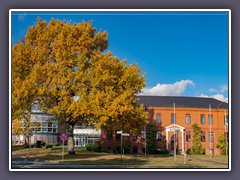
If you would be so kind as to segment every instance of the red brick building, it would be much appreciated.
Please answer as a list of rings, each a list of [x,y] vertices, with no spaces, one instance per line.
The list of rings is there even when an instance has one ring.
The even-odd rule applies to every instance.
[[[197,123],[201,129],[201,138],[202,146],[205,151],[205,154],[209,154],[210,152],[214,155],[220,155],[221,151],[217,147],[218,139],[221,134],[227,134],[228,132],[227,126],[225,126],[225,117],[228,118],[228,104],[212,98],[190,97],[156,96],[136,96],[139,105],[143,104],[147,112],[149,112],[149,116],[146,122],[152,122],[156,124],[157,128],[156,138],[157,144],[157,148],[163,150],[173,151],[174,147],[174,132],[176,132],[175,141],[178,152],[182,153],[192,148],[193,136],[193,131],[192,124]],[[145,132],[143,127],[142,134],[137,136],[131,135],[128,137],[124,137],[124,141],[130,142],[131,146],[131,153],[144,153],[145,147]],[[120,144],[120,140],[116,132],[110,134],[102,131],[102,143],[107,148],[115,150],[119,150]]]

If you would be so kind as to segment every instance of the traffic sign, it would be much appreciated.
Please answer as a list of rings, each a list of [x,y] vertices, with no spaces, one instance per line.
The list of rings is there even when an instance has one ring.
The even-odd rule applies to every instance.
[[[67,139],[67,135],[65,133],[61,133],[61,136],[60,137],[63,142],[65,142]]]
[[[129,136],[129,133],[122,133],[122,136]]]

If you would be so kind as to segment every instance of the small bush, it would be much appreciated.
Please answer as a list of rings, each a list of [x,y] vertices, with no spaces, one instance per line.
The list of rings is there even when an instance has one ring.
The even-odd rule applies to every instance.
[[[122,147],[123,149],[124,154],[130,154],[130,144],[128,143],[124,143]]]
[[[219,136],[218,141],[217,148],[218,148],[221,150],[221,154],[224,155],[226,155],[226,153],[228,150],[227,151],[228,146],[227,148],[226,138],[224,134],[223,134]]]
[[[187,149],[186,154],[190,155],[191,151],[191,149]]]
[[[102,152],[101,147],[97,144],[87,144],[85,147],[87,151],[101,152]]]

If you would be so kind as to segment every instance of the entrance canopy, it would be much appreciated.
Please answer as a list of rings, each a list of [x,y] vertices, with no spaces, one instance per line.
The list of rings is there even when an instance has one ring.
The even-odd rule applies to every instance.
[[[183,131],[185,128],[179,125],[175,124],[171,124],[171,125],[165,127],[165,131],[179,131],[179,130]]]
[[[167,150],[169,150],[168,147],[169,149],[168,144],[169,144],[168,141],[169,141],[168,138],[168,133],[169,131],[173,131],[174,133],[178,133],[180,130],[182,133],[182,154],[184,154],[184,130],[185,128],[179,125],[175,124],[171,124],[171,125],[165,127],[166,135],[166,146]]]

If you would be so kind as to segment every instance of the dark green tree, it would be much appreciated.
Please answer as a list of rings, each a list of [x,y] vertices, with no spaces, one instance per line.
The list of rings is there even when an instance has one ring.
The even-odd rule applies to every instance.
[[[156,141],[156,133],[157,131],[156,124],[154,123],[149,122],[151,123],[147,124],[146,129],[146,133],[147,147],[147,151],[149,154],[153,154],[155,151],[157,146]]]

